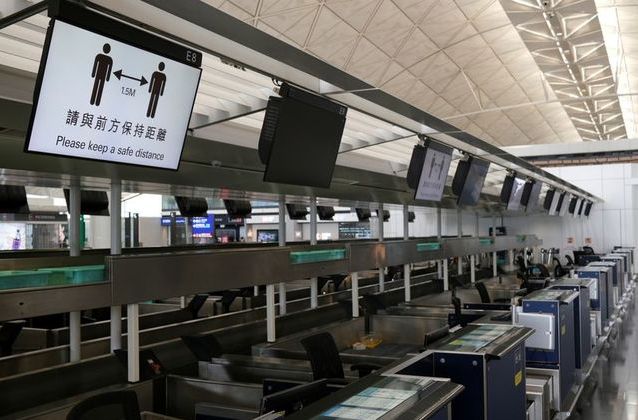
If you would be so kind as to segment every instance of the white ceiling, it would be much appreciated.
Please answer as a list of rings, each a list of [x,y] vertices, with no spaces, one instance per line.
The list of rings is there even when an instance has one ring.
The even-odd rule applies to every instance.
[[[565,109],[498,0],[202,0],[381,89],[478,137],[499,146],[574,142],[582,139]],[[197,136],[218,140],[223,129],[240,128],[249,135],[228,140],[255,149],[263,116],[261,110],[272,93],[273,83],[270,77],[227,63],[210,54],[204,54],[202,77],[196,100],[191,126]],[[376,162],[378,172],[404,174],[417,137],[408,131],[350,108],[342,143],[340,162]],[[48,20],[43,13],[0,30],[0,65],[21,71],[36,78]],[[609,57],[612,69],[622,66],[627,86],[636,81],[632,79],[629,34],[616,35],[617,57]],[[614,27],[613,18],[601,22],[605,38],[618,27],[630,26],[630,20],[618,17]],[[629,133],[633,125],[633,97],[620,102]],[[493,164],[487,184],[499,185],[505,172]],[[627,7],[610,7],[606,2],[605,15],[620,16]],[[209,122],[249,113],[230,122],[206,126]],[[131,7],[152,7],[131,0]],[[6,91],[0,76],[0,96]],[[633,48],[634,60],[638,51]]]
[[[318,57],[482,139],[499,146],[506,145],[578,141],[580,137],[560,104],[556,102],[502,110],[498,109],[538,101],[556,101],[556,96],[546,85],[543,75],[500,4],[497,0],[259,0],[202,0],[270,34]]]
[[[622,111],[628,138],[634,138],[638,137],[638,86],[638,28],[636,24],[638,20],[638,0],[595,0],[598,15],[610,64],[615,76],[619,101]]]

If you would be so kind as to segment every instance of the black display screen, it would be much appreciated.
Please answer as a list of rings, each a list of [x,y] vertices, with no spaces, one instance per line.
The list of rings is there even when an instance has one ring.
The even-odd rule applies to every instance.
[[[524,191],[523,196],[521,200],[521,205],[526,206],[526,211],[532,211],[538,209],[539,205],[539,200],[541,191],[543,184],[539,181],[533,180],[527,182],[526,187],[526,191]]]
[[[480,196],[489,167],[489,162],[484,160],[473,157],[468,160],[467,174],[457,201],[459,205],[468,206],[472,206],[478,203]]]
[[[21,214],[25,214],[29,213],[29,209],[27,199],[26,190],[24,186],[0,185],[0,213]]]
[[[340,105],[292,87],[282,88],[281,93],[284,98],[270,97],[260,139],[259,151],[261,159],[266,165],[264,181],[269,182],[326,188],[330,186],[345,123],[347,108]]]

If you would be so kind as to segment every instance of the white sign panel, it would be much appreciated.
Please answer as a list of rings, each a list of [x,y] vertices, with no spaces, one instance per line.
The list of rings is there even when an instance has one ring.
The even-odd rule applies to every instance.
[[[420,200],[439,201],[441,200],[452,158],[451,154],[437,150],[432,147],[428,147],[426,153],[425,159],[415,196],[415,199]]]
[[[39,95],[29,137],[28,151],[65,156],[171,169],[177,170],[199,81],[201,70],[176,61],[57,20],[54,24]]]
[[[508,202],[507,209],[512,211],[516,211],[520,209],[522,195],[525,184],[525,180],[519,178],[515,178],[513,183],[509,201]]]

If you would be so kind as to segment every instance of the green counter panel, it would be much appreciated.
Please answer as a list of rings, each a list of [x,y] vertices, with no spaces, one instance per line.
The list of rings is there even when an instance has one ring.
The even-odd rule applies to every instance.
[[[329,250],[303,251],[290,253],[290,260],[291,264],[300,264],[322,262],[340,260],[346,259],[346,249],[331,249]]]

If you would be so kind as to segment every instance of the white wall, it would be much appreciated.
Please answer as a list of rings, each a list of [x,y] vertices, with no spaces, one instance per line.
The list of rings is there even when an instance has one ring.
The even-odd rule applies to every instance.
[[[161,224],[161,217],[139,217],[139,225],[140,245],[144,247],[154,247],[167,246],[168,241],[163,234]]]
[[[85,246],[87,248],[93,249],[110,248],[110,217],[106,216],[85,216],[85,227],[86,225],[85,235],[87,239]]]
[[[585,238],[591,238],[591,245],[596,251],[607,252],[615,245],[636,246],[638,224],[634,222],[638,214],[638,192],[635,184],[638,180],[638,164],[610,164],[608,165],[597,165],[551,168],[547,170],[558,176],[605,200],[603,204],[595,204],[589,218],[575,218],[571,216],[558,217],[545,215],[528,217],[510,217],[505,219],[505,224],[511,233],[536,233],[543,241],[543,247],[560,247],[562,255],[585,244]],[[567,238],[574,238],[574,242],[570,245]]]

